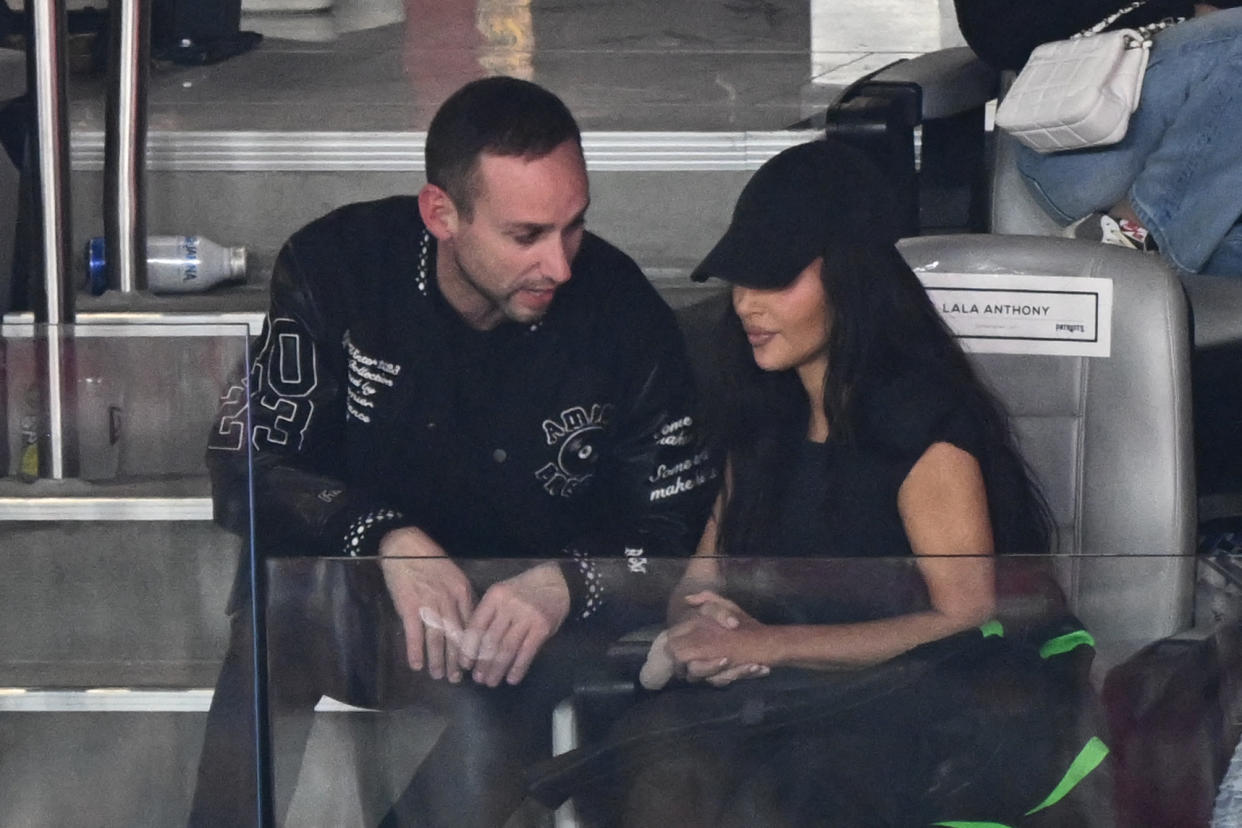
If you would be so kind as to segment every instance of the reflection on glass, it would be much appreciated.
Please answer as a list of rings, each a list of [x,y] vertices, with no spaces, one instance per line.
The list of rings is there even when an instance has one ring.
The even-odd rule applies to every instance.
[[[205,475],[203,457],[206,435],[220,388],[243,359],[246,329],[238,327],[237,339],[220,334],[220,329],[197,326],[149,326],[142,330],[124,325],[65,326],[60,343],[68,373],[63,401],[65,418],[75,445],[75,478],[98,481],[124,478],[178,475]],[[38,366],[42,328],[12,325],[4,340],[3,357],[7,458],[5,474],[30,482],[39,477],[39,451],[50,426],[46,423]]]
[[[533,57],[535,38],[530,0],[406,0],[406,36],[404,65],[420,117],[415,121],[426,124],[440,103],[465,83],[488,75],[507,75],[529,80],[533,78]]]
[[[0,491],[0,545],[4,568],[0,592],[0,825],[185,825],[203,718],[228,633],[224,607],[243,542],[214,525],[203,459],[208,429],[225,375],[244,367],[248,334],[244,325],[88,324],[48,327],[16,322],[0,329],[0,421],[6,425]],[[81,450],[80,477],[37,477],[48,422],[40,396],[38,363],[50,337],[57,337],[68,366],[64,402]]]
[[[477,27],[483,38],[478,58],[480,64],[488,74],[507,75],[527,80],[533,80],[532,56],[535,48],[535,40],[530,0],[479,0],[477,12]]]
[[[1226,709],[1242,676],[1237,594],[1233,593],[1231,621],[1196,637],[1136,642],[1124,621],[1099,613],[1115,596],[1078,594],[1071,600],[1056,575],[1063,562],[1053,557],[996,558],[997,617],[981,626],[860,669],[814,670],[785,665],[748,673],[722,688],[691,680],[684,664],[656,691],[640,688],[639,673],[658,653],[667,591],[681,576],[683,561],[652,560],[650,602],[611,607],[595,620],[561,629],[519,686],[482,687],[467,671],[455,685],[409,670],[399,621],[393,616],[376,559],[277,559],[269,563],[269,660],[277,802],[290,819],[312,813],[321,791],[308,782],[330,766],[336,780],[359,778],[364,825],[388,814],[462,813],[480,802],[476,785],[484,784],[496,813],[575,812],[579,826],[818,825],[816,814],[833,813],[834,825],[986,822],[1020,826],[1036,812],[1051,825],[1132,825],[1136,807],[1206,821],[1239,734]],[[761,623],[842,623],[912,611],[927,601],[910,559],[732,559],[725,594]],[[1096,584],[1149,582],[1171,562],[1155,557],[1099,558]],[[471,561],[468,575],[476,590],[536,561]],[[310,714],[309,709],[342,710],[320,697],[387,712]],[[1167,782],[1189,755],[1195,768],[1175,787]],[[550,740],[570,736],[571,749],[553,760]]]

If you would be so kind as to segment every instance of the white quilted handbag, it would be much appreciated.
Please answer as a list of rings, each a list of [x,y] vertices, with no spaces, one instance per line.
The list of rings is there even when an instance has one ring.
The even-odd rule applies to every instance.
[[[1130,117],[1139,102],[1143,77],[1147,66],[1151,41],[1150,36],[1135,29],[1121,30],[1046,43],[1036,48],[996,110],[996,125],[1036,151],[1047,152],[1107,145],[1120,141],[1126,134]]]

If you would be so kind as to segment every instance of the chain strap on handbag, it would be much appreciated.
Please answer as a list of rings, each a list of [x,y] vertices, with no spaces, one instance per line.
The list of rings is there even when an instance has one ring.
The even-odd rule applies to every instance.
[[[995,125],[1038,152],[1053,152],[1111,145],[1125,138],[1131,114],[1138,106],[1154,33],[1178,21],[1169,19],[1141,27],[1103,31],[1120,18],[1142,6],[1146,0],[1135,0],[1090,28],[1067,39],[1045,43],[1037,47],[997,108]]]
[[[1128,5],[1122,8],[1109,15],[1099,22],[1071,36],[1070,39],[1075,39],[1083,37],[1087,37],[1102,32],[1119,19],[1124,16],[1142,7],[1146,2],[1146,0],[1135,0]]]
[[[1127,48],[1149,48],[1156,33],[1184,21],[1185,17],[1167,17],[1162,20],[1127,30]],[[1073,40],[1092,36],[1101,33],[1120,18],[1144,6],[1148,0],[1133,0],[1135,1],[1109,15],[1097,23],[1073,35],[1068,39]],[[1129,36],[1130,32],[1134,33],[1138,36]]]

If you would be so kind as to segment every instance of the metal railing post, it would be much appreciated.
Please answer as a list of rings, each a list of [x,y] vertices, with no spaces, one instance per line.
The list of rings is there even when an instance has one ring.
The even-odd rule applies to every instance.
[[[105,178],[104,229],[108,285],[126,294],[147,288],[146,255],[146,177],[145,160],[147,129],[147,101],[151,31],[152,0],[110,0],[110,52],[105,132]]]
[[[35,168],[39,234],[39,254],[43,270],[42,295],[34,307],[36,322],[44,324],[46,348],[40,348],[39,359],[43,422],[47,424],[46,451],[39,451],[40,474],[58,480],[75,473],[76,440],[65,402],[71,382],[71,354],[65,349],[66,327],[74,319],[74,295],[69,267],[70,224],[69,213],[69,143],[66,84],[67,66],[66,46],[67,34],[65,0],[29,0],[33,44],[28,58],[29,78],[35,101]]]

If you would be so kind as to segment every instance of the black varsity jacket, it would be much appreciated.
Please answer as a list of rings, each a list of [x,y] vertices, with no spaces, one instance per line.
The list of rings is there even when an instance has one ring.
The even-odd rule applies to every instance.
[[[702,526],[719,473],[700,443],[691,412],[694,394],[684,344],[671,312],[632,260],[598,237],[586,233],[570,279],[538,325],[506,323],[487,333],[469,329],[435,289],[435,241],[423,228],[413,196],[345,206],[299,230],[284,246],[274,269],[270,310],[246,382],[228,388],[207,451],[218,521],[238,531],[247,530],[247,443],[252,451],[255,541],[266,555],[372,556],[383,533],[403,525],[419,526],[456,558],[560,558],[572,597],[571,618],[585,618],[619,595],[642,589],[649,557],[688,555]]]

